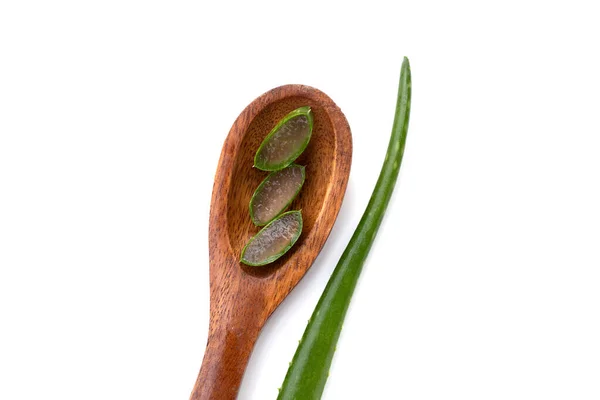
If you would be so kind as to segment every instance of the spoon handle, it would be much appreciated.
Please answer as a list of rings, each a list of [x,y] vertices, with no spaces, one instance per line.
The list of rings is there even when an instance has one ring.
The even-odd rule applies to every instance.
[[[211,317],[208,340],[201,368],[198,377],[191,395],[190,400],[235,400],[239,389],[244,372],[254,345],[264,322],[264,318],[254,314],[251,309],[244,310],[244,307],[223,312]]]

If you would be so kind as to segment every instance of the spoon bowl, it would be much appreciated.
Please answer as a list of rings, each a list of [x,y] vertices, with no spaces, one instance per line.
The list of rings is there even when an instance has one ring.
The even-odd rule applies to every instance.
[[[210,317],[208,342],[200,372],[191,396],[193,400],[235,399],[252,349],[260,331],[267,319],[309,269],[322,248],[333,226],[344,196],[349,176],[352,153],[352,142],[350,128],[342,112],[329,97],[319,90],[303,85],[287,85],[273,89],[254,100],[235,121],[224,144],[216,174],[211,203],[209,234],[210,278]],[[244,246],[259,230],[251,221],[248,205],[254,191],[268,174],[253,167],[254,156],[263,139],[278,122],[291,111],[302,106],[311,106],[314,118],[313,133],[309,144],[304,152],[294,163],[306,166],[306,178],[302,190],[289,209],[302,211],[304,227],[300,238],[286,254],[271,264],[258,267],[248,266],[239,262],[241,252]]]

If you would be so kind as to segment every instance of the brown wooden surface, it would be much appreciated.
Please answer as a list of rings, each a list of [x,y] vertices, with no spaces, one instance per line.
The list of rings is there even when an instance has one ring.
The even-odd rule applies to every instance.
[[[298,282],[312,264],[328,237],[341,205],[349,177],[352,152],[351,132],[345,116],[329,97],[319,90],[304,85],[286,85],[267,92],[251,103],[235,121],[223,146],[213,189],[210,217],[209,248],[210,262],[210,317],[208,341],[201,369],[190,398],[194,400],[235,400],[252,348],[262,327],[267,319]],[[261,267],[250,267],[239,263],[240,252],[245,244],[259,229],[252,224],[248,207],[251,195],[267,173],[252,167],[254,155],[260,143],[278,121],[292,110],[309,104],[314,114],[314,126],[311,141],[296,163],[306,166],[306,180],[303,188],[289,209],[302,209],[304,223],[303,232],[295,246],[284,256],[272,264]]]

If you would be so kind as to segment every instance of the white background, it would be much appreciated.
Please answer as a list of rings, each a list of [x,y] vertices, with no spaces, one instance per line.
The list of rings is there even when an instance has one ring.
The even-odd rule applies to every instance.
[[[346,198],[331,237],[310,272],[268,322],[250,361],[238,399],[274,399],[314,305],[361,215],[377,177],[390,135],[401,57],[410,57],[413,74],[413,106],[404,162],[396,191],[349,310],[323,399],[600,399],[600,94],[599,24],[594,2],[394,2],[330,3],[305,1],[288,3],[169,1],[4,1],[0,5],[0,399],[187,399],[203,356],[208,324],[208,217],[213,178],[223,141],[238,113],[259,94],[285,83],[303,83],[322,89],[342,108],[352,127],[354,143],[352,172]]]

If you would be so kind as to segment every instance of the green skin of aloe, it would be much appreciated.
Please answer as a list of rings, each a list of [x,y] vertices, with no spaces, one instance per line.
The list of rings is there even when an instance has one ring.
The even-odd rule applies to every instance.
[[[339,261],[313,313],[291,363],[279,393],[278,400],[317,400],[321,398],[329,374],[329,370],[346,313],[363,266],[384,215],[396,182],[403,155],[408,127],[411,101],[411,76],[409,62],[405,56],[402,66],[394,121],[385,161],[367,207],[355,231]]]

